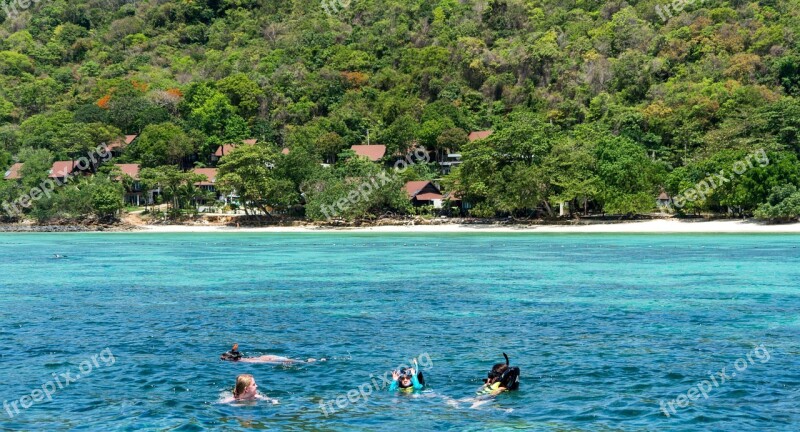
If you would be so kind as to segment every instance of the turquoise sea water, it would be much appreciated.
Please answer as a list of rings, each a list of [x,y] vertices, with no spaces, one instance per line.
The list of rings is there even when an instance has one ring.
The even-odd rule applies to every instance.
[[[797,430],[800,425],[800,237],[785,235],[580,235],[174,234],[29,234],[0,236],[0,398],[10,404],[66,372],[84,376],[53,393],[27,409],[0,411],[1,430],[529,430]],[[341,409],[335,404],[381,380],[373,378],[421,354],[429,390],[413,397],[377,391]],[[522,389],[479,404],[469,400],[492,364],[501,361],[504,350],[522,370]],[[289,366],[221,363],[217,357],[235,341],[246,354],[275,354],[298,358],[328,358],[326,362]],[[253,373],[262,392],[281,404],[220,404],[239,373]],[[660,408],[724,369],[729,378],[693,401],[666,416]],[[326,415],[320,404],[333,401]]]

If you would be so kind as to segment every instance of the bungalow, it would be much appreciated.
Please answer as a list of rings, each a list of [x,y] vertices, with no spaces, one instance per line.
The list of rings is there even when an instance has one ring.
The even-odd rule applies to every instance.
[[[477,131],[471,132],[468,136],[468,141],[471,142],[478,140],[484,139],[490,136],[493,132],[492,130],[485,130],[483,131]]]
[[[141,182],[139,180],[140,164],[115,164],[116,167],[119,168],[123,175],[130,177],[133,181],[130,185],[126,186],[124,197],[124,202],[129,205],[140,206],[144,202]],[[152,203],[152,190],[150,200]]]
[[[5,180],[17,180],[21,179],[21,170],[25,163],[15,163],[5,172],[4,177]]]
[[[53,163],[53,164],[49,172],[48,178],[55,179],[60,184],[66,183],[71,176],[76,172],[80,172],[77,161],[57,161]]]
[[[442,208],[443,195],[439,189],[430,181],[410,181],[405,184],[405,189],[414,206],[431,205],[435,208],[439,209]]]
[[[195,185],[206,191],[216,192],[215,184],[217,173],[218,172],[216,168],[195,168],[193,171],[194,174],[202,175],[207,178],[196,183]]]
[[[354,145],[350,147],[356,154],[356,155],[368,158],[370,161],[374,162],[378,161],[384,157],[386,153],[386,145]]]
[[[668,209],[672,200],[670,196],[665,192],[662,191],[658,197],[657,196],[656,202],[657,208],[662,209]]]
[[[123,138],[118,139],[110,143],[106,148],[111,152],[113,157],[119,157],[125,148],[135,140],[139,136],[135,134],[127,135]]]
[[[230,143],[228,144],[224,144],[218,147],[214,154],[211,157],[212,161],[216,162],[224,156],[230,153],[236,148],[237,144]],[[253,145],[257,143],[257,139],[247,139],[242,141],[243,144],[248,145]]]

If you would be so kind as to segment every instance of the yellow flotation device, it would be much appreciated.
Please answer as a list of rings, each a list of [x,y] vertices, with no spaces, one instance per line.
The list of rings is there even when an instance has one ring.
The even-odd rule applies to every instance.
[[[477,391],[478,396],[479,395],[486,395],[490,394],[495,391],[499,388],[501,383],[500,382],[496,382],[492,384],[481,388]]]

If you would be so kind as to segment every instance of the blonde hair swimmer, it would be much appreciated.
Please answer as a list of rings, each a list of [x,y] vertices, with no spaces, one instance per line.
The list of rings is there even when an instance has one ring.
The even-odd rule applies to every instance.
[[[236,383],[233,390],[233,398],[227,401],[241,401],[264,400],[271,402],[273,404],[278,404],[278,401],[265,396],[258,393],[258,386],[253,376],[249,374],[242,374],[237,376]]]
[[[245,357],[238,349],[238,343],[235,343],[230,351],[224,353],[220,356],[220,360],[227,361],[247,363],[262,363],[277,364],[308,363],[316,362],[317,360],[312,358],[305,361],[301,360],[291,359],[286,357],[271,355],[265,355],[254,357]],[[318,360],[320,361],[325,361],[325,358]]]

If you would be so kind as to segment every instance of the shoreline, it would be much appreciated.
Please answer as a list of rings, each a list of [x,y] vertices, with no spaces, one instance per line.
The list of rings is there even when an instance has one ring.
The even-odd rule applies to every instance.
[[[293,226],[237,227],[219,224],[177,224],[173,225],[123,224],[116,226],[71,225],[39,226],[20,224],[0,225],[0,234],[25,233],[181,233],[305,233],[309,234],[342,233],[379,233],[392,234],[415,233],[504,233],[593,234],[727,234],[800,234],[800,223],[770,225],[746,220],[697,220],[691,221],[671,219],[656,219],[641,221],[597,222],[566,224],[469,224],[437,221],[431,224],[400,224],[354,227],[341,227],[317,225]]]
[[[630,221],[615,223],[603,223],[564,225],[550,225],[542,224],[536,225],[464,224],[448,223],[429,225],[390,225],[363,227],[330,227],[322,226],[266,227],[238,228],[226,226],[158,225],[145,225],[131,232],[138,233],[385,233],[389,234],[406,233],[543,233],[566,234],[570,233],[651,234],[695,233],[699,234],[730,233],[752,234],[759,233],[775,233],[800,234],[800,223],[777,225],[769,225],[737,220],[712,221],[650,220],[648,221]]]

